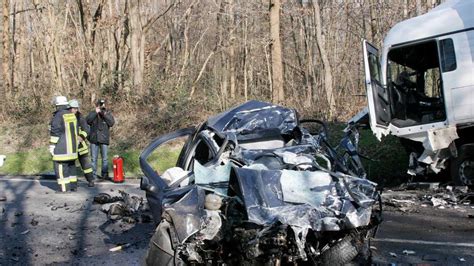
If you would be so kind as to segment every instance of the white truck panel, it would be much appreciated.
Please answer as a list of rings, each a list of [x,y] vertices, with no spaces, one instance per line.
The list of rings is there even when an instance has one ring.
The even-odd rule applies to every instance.
[[[452,38],[455,46],[457,66],[456,70],[449,72],[443,73],[443,81],[447,111],[448,124],[454,124],[474,122],[474,64],[473,60],[474,56],[474,30],[469,31],[443,37],[443,38]]]

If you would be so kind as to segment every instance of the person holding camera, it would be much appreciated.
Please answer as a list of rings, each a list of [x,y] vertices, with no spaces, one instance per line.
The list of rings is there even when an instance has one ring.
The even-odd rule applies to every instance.
[[[88,138],[90,142],[91,146],[91,154],[92,158],[93,174],[96,179],[97,177],[97,165],[99,150],[102,158],[101,177],[103,179],[109,179],[108,172],[108,158],[107,160],[108,147],[110,140],[110,127],[114,126],[115,120],[111,113],[106,109],[106,105],[105,100],[102,99],[97,102],[95,110],[90,112],[86,118],[87,123],[90,125],[90,134]]]

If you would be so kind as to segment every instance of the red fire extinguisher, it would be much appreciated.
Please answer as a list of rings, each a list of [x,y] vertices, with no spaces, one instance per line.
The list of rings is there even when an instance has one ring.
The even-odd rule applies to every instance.
[[[115,155],[113,159],[113,182],[116,183],[120,183],[124,182],[123,162],[123,158],[118,155]]]

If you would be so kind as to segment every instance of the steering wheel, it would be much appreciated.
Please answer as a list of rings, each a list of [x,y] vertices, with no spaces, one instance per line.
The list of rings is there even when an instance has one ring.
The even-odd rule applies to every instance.
[[[313,126],[307,127],[308,131],[313,135],[317,135],[324,134],[325,138],[328,139],[329,139],[328,129],[326,123],[321,120],[315,119],[302,119],[301,121],[300,119],[300,124],[312,124],[316,126]]]

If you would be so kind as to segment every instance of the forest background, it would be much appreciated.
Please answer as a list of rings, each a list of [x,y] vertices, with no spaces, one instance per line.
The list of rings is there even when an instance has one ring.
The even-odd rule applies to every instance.
[[[297,109],[302,117],[322,119],[333,122],[346,120],[366,106],[362,51],[362,38],[380,47],[384,36],[393,25],[402,20],[425,13],[443,1],[435,0],[198,0],[2,0],[1,42],[0,121],[0,154],[14,154],[25,170],[15,172],[30,173],[26,157],[47,159],[48,123],[54,108],[51,102],[54,96],[61,95],[80,100],[82,111],[87,113],[98,99],[105,98],[117,121],[112,134],[114,150],[123,154],[130,152],[131,158],[157,135],[190,125],[195,125],[211,115],[248,100],[254,99],[282,104]]]

